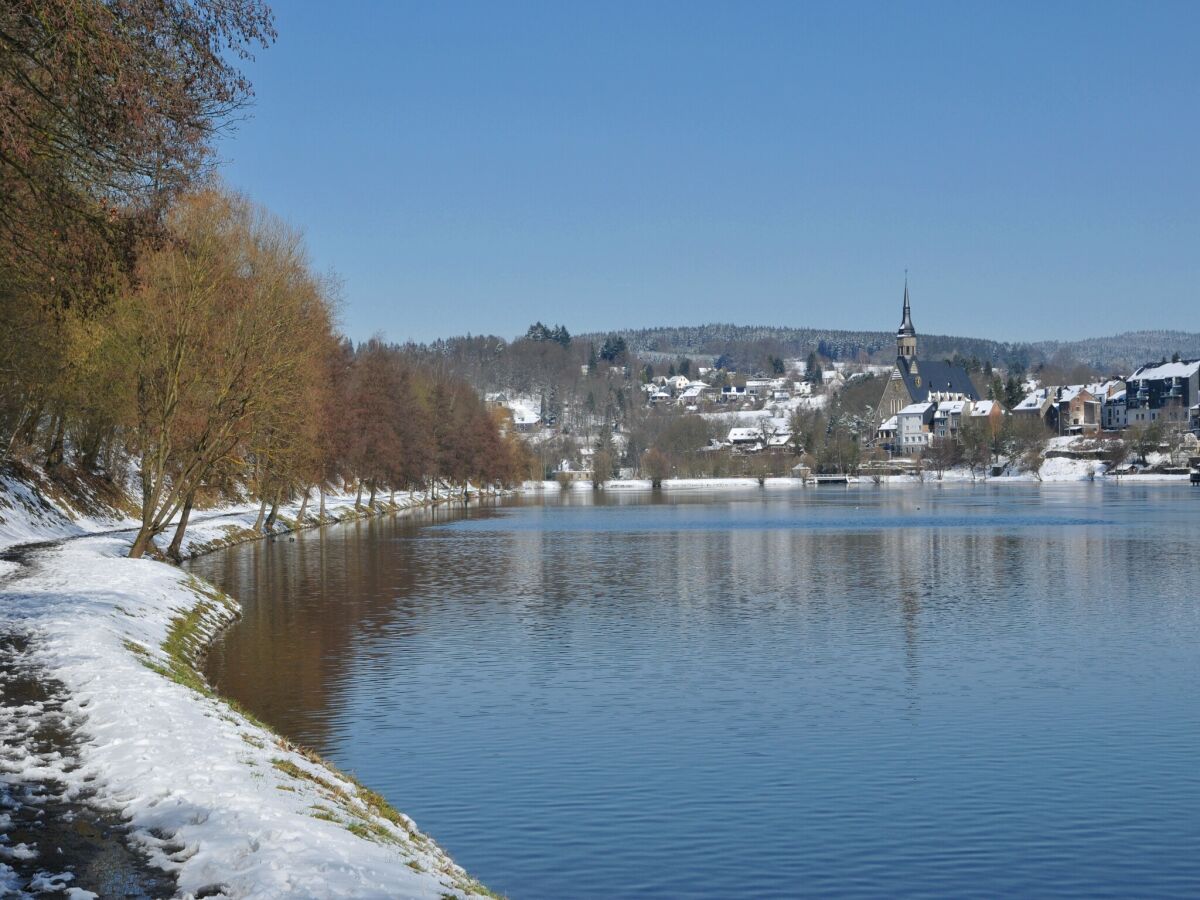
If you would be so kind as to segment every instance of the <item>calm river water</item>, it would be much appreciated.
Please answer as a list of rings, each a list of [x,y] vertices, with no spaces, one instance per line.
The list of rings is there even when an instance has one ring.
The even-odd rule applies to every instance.
[[[211,656],[210,675],[221,689],[300,743],[310,745],[387,796],[484,883],[515,898],[882,896],[1200,896],[1200,489],[1086,485],[871,487],[613,498],[593,504],[590,496],[346,525],[303,534],[296,541],[244,545],[195,561],[190,567],[244,601],[247,613]]]

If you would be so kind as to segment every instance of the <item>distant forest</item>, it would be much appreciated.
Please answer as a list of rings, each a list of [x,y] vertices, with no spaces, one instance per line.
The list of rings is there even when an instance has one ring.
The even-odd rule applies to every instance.
[[[653,375],[695,375],[697,367],[710,366],[747,376],[784,372],[787,359],[891,364],[895,355],[894,333],[712,324],[700,326],[656,328],[573,335],[562,325],[547,326],[538,321],[523,336],[511,341],[495,335],[467,335],[396,348],[403,356],[425,370],[464,380],[481,392],[504,392],[537,399],[543,418],[573,430],[588,430],[603,422],[627,424],[643,403],[636,386]],[[1035,375],[1052,383],[1075,383],[1109,375],[1125,376],[1142,364],[1175,357],[1200,358],[1200,334],[1175,331],[1143,331],[1090,340],[1007,343],[978,338],[921,334],[918,355],[927,359],[960,359],[969,371],[990,377],[993,369],[1011,376]]]
[[[602,342],[613,333],[625,339],[631,351],[641,356],[671,358],[684,355],[713,361],[723,356],[740,368],[753,368],[764,355],[806,358],[811,351],[833,360],[889,363],[894,356],[895,334],[890,331],[864,331],[723,324],[715,324],[624,329],[609,333],[577,335],[577,341]],[[920,355],[927,358],[971,358],[1010,370],[1030,371],[1039,365],[1078,362],[1104,373],[1127,374],[1141,364],[1177,354],[1185,358],[1200,358],[1200,333],[1166,330],[1146,330],[1093,339],[1010,343],[971,337],[928,334],[919,335]]]

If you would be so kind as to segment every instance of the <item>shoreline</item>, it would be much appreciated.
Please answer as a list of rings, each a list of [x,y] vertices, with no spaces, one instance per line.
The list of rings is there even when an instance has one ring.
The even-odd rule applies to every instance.
[[[50,708],[32,703],[0,710],[0,731],[5,747],[0,807],[19,808],[21,786],[59,782],[64,801],[85,798],[90,806],[129,822],[119,840],[174,882],[181,897],[364,896],[430,898],[496,896],[472,878],[404,815],[362,784],[270,729],[214,691],[202,674],[202,660],[214,640],[241,615],[239,603],[176,565],[124,557],[133,535],[122,531],[130,521],[115,517],[86,518],[47,501],[31,483],[0,482],[4,527],[0,531],[0,592],[5,600],[0,629],[30,638],[20,664],[63,685],[60,720],[78,738],[74,755],[21,746],[21,723],[51,715]],[[182,548],[185,559],[237,544],[331,524],[404,513],[436,505],[428,496],[407,493],[377,500],[375,510],[355,509],[353,495],[327,494],[327,517],[296,523],[297,503],[283,509],[271,535],[252,532],[258,504],[210,510],[195,519]],[[34,872],[82,900],[90,895],[49,847],[3,837],[0,841],[0,888],[28,889]]]
[[[203,660],[216,638],[240,616],[240,603],[176,565],[125,558],[134,522],[116,517],[85,518],[46,500],[32,484],[0,479],[0,595],[5,598],[0,632],[29,636],[28,669],[63,685],[60,716],[78,738],[78,753],[54,759],[12,745],[23,737],[17,719],[49,716],[50,707],[25,704],[0,710],[0,731],[7,757],[0,769],[0,818],[15,804],[13,787],[27,782],[62,781],[66,800],[85,799],[97,809],[130,823],[122,841],[177,883],[179,896],[267,897],[291,893],[328,896],[450,897],[497,896],[475,881],[409,819],[356,780],[267,727],[214,690],[203,675]],[[449,492],[435,501],[421,493],[396,494],[396,502],[378,497],[375,509],[355,508],[353,495],[328,494],[326,518],[319,521],[312,503],[303,522],[296,522],[297,504],[283,508],[273,533],[255,533],[256,504],[210,509],[195,518],[182,548],[185,560],[254,540],[463,501]],[[1037,480],[1033,478],[905,478],[883,483],[895,486],[1080,483],[1168,485],[1188,482],[1187,476],[1155,475]],[[34,844],[0,837],[0,887],[18,888],[20,863],[60,865]],[[797,489],[800,479],[723,478],[667,481],[666,491]],[[610,481],[601,492],[650,492],[649,480]],[[562,493],[558,482],[532,482],[519,492],[536,497]],[[40,509],[19,502],[21,492],[40,498]],[[592,491],[590,482],[576,482],[568,493]],[[878,486],[863,477],[853,487]]]
[[[849,475],[846,482],[836,481],[820,484],[793,477],[767,477],[760,483],[758,478],[736,476],[705,478],[682,478],[664,479],[659,488],[655,488],[650,479],[611,479],[595,492],[630,493],[660,491],[664,493],[711,490],[788,490],[793,489],[826,490],[834,486],[909,487],[940,485],[989,485],[1014,486],[1094,483],[1110,485],[1138,485],[1189,484],[1189,476],[1184,474],[1147,473],[1126,475],[1108,475],[1102,472],[1092,474],[1057,471],[1038,477],[1030,474],[995,476],[972,476],[967,472],[947,470],[941,478],[931,472],[923,479],[910,475],[882,475],[878,483],[869,475]],[[525,492],[538,495],[593,493],[591,480],[579,479],[564,487],[555,481],[525,482]]]

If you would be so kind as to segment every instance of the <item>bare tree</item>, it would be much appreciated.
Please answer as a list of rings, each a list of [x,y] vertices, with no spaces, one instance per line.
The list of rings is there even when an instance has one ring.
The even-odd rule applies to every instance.
[[[934,436],[927,451],[924,455],[924,459],[936,473],[938,480],[942,480],[945,470],[952,467],[960,460],[961,450],[958,444],[953,438],[945,436]]]
[[[142,523],[129,555],[140,557],[185,504],[187,497],[219,462],[235,452],[247,437],[250,425],[281,399],[281,393],[304,365],[305,314],[318,319],[325,300],[311,290],[298,236],[238,196],[208,190],[186,201],[173,216],[173,240],[161,249],[147,254],[142,265],[142,286],[130,301],[125,324],[129,354],[128,364],[137,382],[136,409],[129,433],[141,462]]]

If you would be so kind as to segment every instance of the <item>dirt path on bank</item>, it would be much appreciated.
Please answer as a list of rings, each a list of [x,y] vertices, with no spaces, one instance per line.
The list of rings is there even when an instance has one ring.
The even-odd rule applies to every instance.
[[[160,898],[175,895],[175,878],[151,864],[145,851],[129,842],[127,825],[118,815],[99,806],[90,790],[72,791],[54,773],[74,771],[79,765],[79,756],[87,715],[68,710],[68,689],[32,660],[37,635],[16,629],[11,622],[0,631],[0,836],[0,896],[64,896],[72,887],[105,898]],[[10,564],[0,576],[0,605],[20,594],[20,582],[39,567],[41,554],[61,542],[51,542],[12,548],[0,554],[0,559]]]

